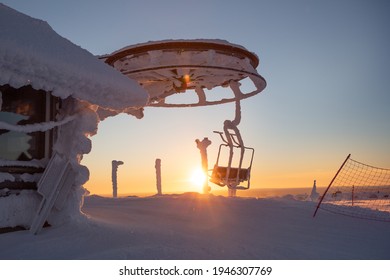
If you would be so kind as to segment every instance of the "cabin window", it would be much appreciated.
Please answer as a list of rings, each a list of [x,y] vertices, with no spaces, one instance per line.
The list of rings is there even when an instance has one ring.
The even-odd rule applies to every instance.
[[[40,173],[44,170],[40,167],[36,167],[28,162],[35,159],[38,160],[50,158],[54,135],[53,130],[43,132],[39,131],[30,133],[6,128],[4,125],[0,127],[0,174],[11,174],[15,179],[9,180],[0,177],[0,188],[22,189],[27,188],[35,188],[36,184],[32,182],[25,182],[21,175],[27,173]],[[59,99],[42,90],[35,90],[30,86],[26,86],[16,89],[8,85],[4,85],[0,87],[0,122],[15,126],[21,126],[42,123],[54,120],[55,113],[57,112],[56,107],[59,103]]]
[[[17,89],[7,86],[0,86],[1,98],[0,120],[11,125],[24,125],[28,124],[41,123],[46,121],[46,92],[41,90],[34,90],[31,86],[27,86]],[[45,157],[45,132],[37,132],[27,133],[2,129],[0,131],[0,159],[16,161],[25,161],[35,159],[41,159]]]

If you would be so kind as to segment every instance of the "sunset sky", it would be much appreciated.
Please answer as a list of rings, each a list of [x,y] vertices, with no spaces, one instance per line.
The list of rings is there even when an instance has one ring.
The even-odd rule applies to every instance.
[[[242,102],[242,120],[239,127],[246,145],[255,148],[251,187],[258,188],[311,187],[315,178],[318,186],[326,186],[349,152],[353,159],[379,167],[390,168],[390,94],[389,90],[390,46],[390,1],[287,0],[281,1],[239,1],[219,0],[177,1],[123,0],[101,1],[83,0],[52,1],[2,0],[3,3],[27,15],[47,21],[57,33],[96,55],[107,54],[129,45],[157,40],[172,39],[222,39],[243,46],[259,56],[260,64],[257,70],[267,81],[267,88],[260,94]],[[200,108],[171,109],[167,108],[145,108],[145,118],[139,120],[126,114],[107,119],[100,123],[98,134],[92,137],[93,150],[81,162],[90,169],[90,180],[85,187],[92,193],[111,194],[111,160],[121,160],[125,162],[118,170],[119,194],[155,192],[155,158],[162,158],[163,192],[202,190],[190,181],[192,174],[200,165],[200,155],[194,140],[208,137],[213,143],[209,148],[209,166],[213,166],[220,141],[212,130],[222,130],[224,120],[234,118],[234,103]]]

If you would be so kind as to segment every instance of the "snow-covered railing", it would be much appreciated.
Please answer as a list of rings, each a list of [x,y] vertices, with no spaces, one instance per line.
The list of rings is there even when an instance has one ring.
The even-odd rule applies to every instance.
[[[77,116],[78,115],[73,115],[71,116],[66,116],[63,120],[59,121],[53,121],[38,123],[22,125],[14,125],[4,122],[0,121],[0,129],[2,129],[19,132],[29,133],[41,131],[42,132],[50,130],[56,127],[61,126],[70,122],[74,120]]]

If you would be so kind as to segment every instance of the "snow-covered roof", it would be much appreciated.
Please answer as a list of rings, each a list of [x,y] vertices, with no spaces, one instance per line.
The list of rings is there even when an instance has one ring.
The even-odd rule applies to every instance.
[[[129,107],[139,107],[144,106],[147,100],[147,93],[137,82],[126,77],[85,50],[59,35],[44,21],[32,18],[16,11],[0,3],[0,85],[9,84],[13,87],[18,88],[29,84],[34,88],[49,91],[54,95],[63,98],[70,96],[98,105],[103,108],[122,109]]]

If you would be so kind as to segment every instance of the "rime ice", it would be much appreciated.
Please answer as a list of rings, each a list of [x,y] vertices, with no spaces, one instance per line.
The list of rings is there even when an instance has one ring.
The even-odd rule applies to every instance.
[[[113,160],[112,163],[112,177],[113,193],[113,197],[116,198],[117,196],[117,188],[118,190],[117,183],[117,174],[118,166],[122,165],[125,163],[122,161]]]
[[[97,125],[101,119],[122,112],[126,112],[142,118],[140,111],[147,101],[148,94],[134,81],[122,75],[89,53],[59,35],[45,22],[22,14],[0,3],[0,128],[2,138],[6,144],[14,133],[14,139],[25,140],[25,147],[20,146],[14,153],[3,156],[9,148],[5,150],[0,149],[0,186],[2,190],[0,198],[0,228],[19,226],[29,228],[33,217],[42,198],[34,189],[45,167],[53,153],[57,153],[68,159],[75,174],[73,184],[64,209],[60,211],[53,210],[48,219],[49,223],[53,225],[62,223],[66,220],[80,216],[80,209],[85,190],[82,186],[89,178],[89,170],[80,164],[83,155],[91,151],[91,142],[89,137],[97,133]],[[14,119],[21,114],[14,103],[25,100],[27,104],[44,95],[45,104],[53,103],[52,107],[48,106],[39,121],[34,120],[38,117],[31,112],[22,120],[12,121],[7,115]],[[29,153],[33,144],[38,145],[43,144],[44,153],[36,155]],[[7,172],[12,169],[23,172]],[[27,186],[30,190],[21,190]]]

